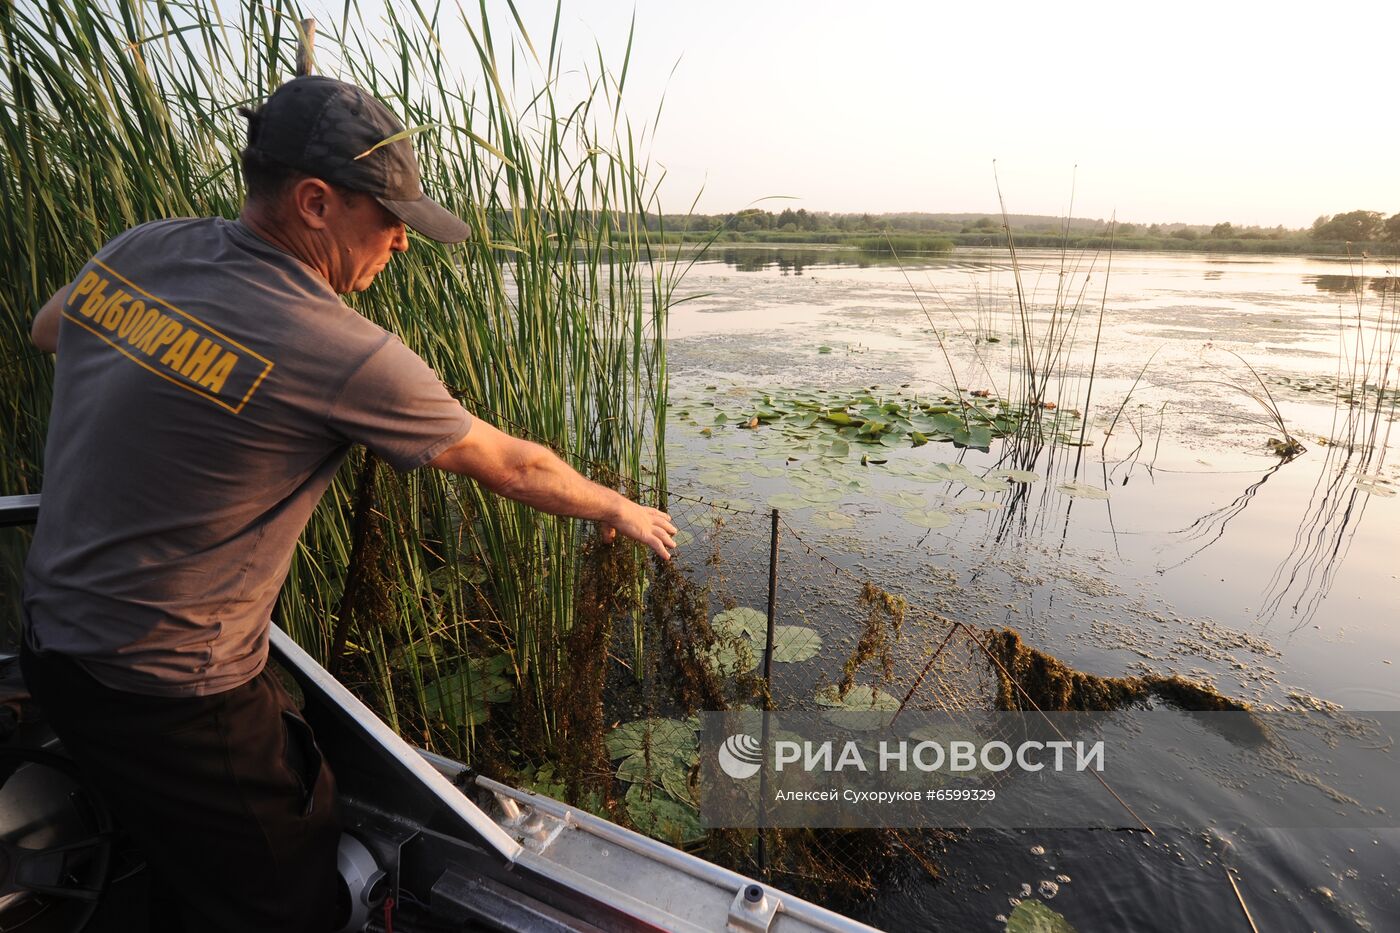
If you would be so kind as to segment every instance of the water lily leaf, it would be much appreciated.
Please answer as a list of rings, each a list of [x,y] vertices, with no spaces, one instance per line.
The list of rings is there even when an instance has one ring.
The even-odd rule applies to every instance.
[[[773,662],[799,662],[815,656],[821,651],[822,639],[816,631],[806,626],[794,625],[779,625],[774,628]]]
[[[619,780],[629,783],[659,782],[659,776],[654,769],[648,766],[645,751],[638,751],[624,758],[619,765],[616,772],[616,776]]]
[[[984,492],[1004,492],[1007,488],[1007,483],[1001,479],[987,479],[980,477],[968,476],[958,478],[968,488]]]
[[[737,498],[715,498],[711,500],[711,504],[722,509],[728,509],[740,512],[751,512],[756,511],[755,505],[748,500]]]
[[[912,446],[916,448],[927,444],[929,441],[928,437],[916,430],[910,432],[910,435]]]
[[[636,828],[641,832],[679,847],[706,839],[706,832],[700,823],[698,810],[694,807],[681,803],[658,791],[634,784],[628,791],[625,800],[628,817]]]
[[[817,348],[817,352],[820,354],[829,354],[833,352],[833,348],[829,346],[824,345]]]
[[[818,489],[810,489],[804,492],[801,497],[806,503],[823,504],[828,504],[840,501],[845,496],[838,490],[827,488],[820,488]]]
[[[1006,933],[1076,933],[1075,928],[1060,914],[1054,911],[1039,900],[1029,899],[1019,902],[1007,920]]]
[[[605,740],[610,759],[618,759],[642,752],[649,741],[651,753],[655,760],[663,756],[688,756],[693,754],[698,743],[693,727],[684,721],[658,718],[631,721],[609,732]]]
[[[823,447],[821,451],[823,455],[838,458],[845,458],[849,453],[849,445],[848,441],[838,438],[834,438],[828,444]]]
[[[713,423],[722,425],[728,422],[729,418],[724,412],[717,412],[713,420]]]
[[[503,676],[513,669],[512,657],[507,653],[503,652],[487,657],[473,657],[468,662],[469,668],[478,676]]]
[[[951,522],[951,517],[947,513],[935,510],[916,510],[905,511],[902,516],[912,524],[926,529],[935,530],[947,527]]]
[[[856,427],[861,425],[865,422],[861,418],[854,416],[842,411],[830,411],[820,415],[820,420],[834,424],[843,427]]]
[[[717,642],[708,652],[707,661],[714,674],[720,678],[733,677],[753,670],[757,667],[761,649],[755,647],[746,639]]]
[[[1084,483],[1074,482],[1059,485],[1057,489],[1066,495],[1077,498],[1098,499],[1109,499],[1109,494],[1107,490]]]
[[[1396,495],[1396,490],[1386,485],[1382,485],[1382,481],[1362,480],[1355,483],[1355,488],[1371,495],[1381,497],[1392,497]]]
[[[698,804],[698,788],[691,783],[691,771],[696,759],[688,761],[672,758],[669,766],[662,771],[660,777],[663,789],[674,799],[684,804]]]
[[[859,433],[864,436],[876,436],[890,428],[889,423],[879,420],[876,418],[872,418],[861,425]]]
[[[991,429],[983,425],[974,425],[969,428],[960,428],[953,432],[953,443],[968,447],[985,449],[990,446],[992,435]]]
[[[1008,469],[998,469],[989,471],[985,476],[989,478],[1002,477],[1016,483],[1030,484],[1041,480],[1040,475],[1032,471]]]
[[[488,701],[482,686],[474,684],[470,694],[465,687],[470,677],[464,672],[459,672],[428,684],[424,688],[424,705],[427,712],[440,718],[451,726],[459,728],[480,725],[489,718]]]
[[[649,766],[646,755],[642,750],[623,758],[616,772],[616,777],[623,782],[635,784],[647,784],[665,789],[667,793],[684,803],[693,802],[689,784],[689,776],[695,754],[660,754],[653,752]]]
[[[487,574],[485,570],[480,564],[462,562],[464,563],[447,564],[429,573],[429,585],[435,590],[442,591],[451,589],[464,583],[468,585],[479,585],[487,580]]]
[[[737,471],[726,470],[711,470],[703,472],[697,475],[697,481],[708,486],[717,487],[742,486],[750,485]]]
[[[829,530],[842,530],[853,528],[856,524],[853,518],[841,512],[829,511],[816,513],[810,520],[811,524]]]
[[[766,614],[750,607],[737,607],[717,613],[712,619],[711,623],[716,632],[722,635],[742,635],[757,640],[766,638],[767,619]]]
[[[902,490],[876,492],[875,496],[896,506],[906,509],[921,509],[927,505],[923,497]]]
[[[1003,507],[1002,503],[995,502],[984,500],[972,500],[959,503],[954,506],[955,511],[960,512],[996,510]]]
[[[779,493],[770,497],[767,501],[772,508],[779,509],[797,509],[810,507],[812,503],[808,502],[801,496],[790,493]]]
[[[961,418],[945,410],[941,413],[933,414],[929,421],[934,431],[941,434],[951,435],[955,432],[965,427]]]
[[[844,710],[868,711],[872,710],[893,711],[899,709],[900,701],[889,694],[868,685],[858,684],[850,689],[844,698],[839,696],[836,685],[829,685],[818,690],[815,696],[816,702],[821,706]]]

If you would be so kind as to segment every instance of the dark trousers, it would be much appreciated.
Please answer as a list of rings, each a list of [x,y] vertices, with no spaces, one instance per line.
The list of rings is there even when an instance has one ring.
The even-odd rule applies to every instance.
[[[152,875],[152,930],[221,933],[323,933],[335,922],[337,889],[336,854],[341,830],[334,809],[334,781],[294,703],[269,670],[236,689],[207,697],[173,698],[135,694],[103,686],[69,657],[34,653],[25,646],[20,660],[27,685],[65,748],[147,858]]]

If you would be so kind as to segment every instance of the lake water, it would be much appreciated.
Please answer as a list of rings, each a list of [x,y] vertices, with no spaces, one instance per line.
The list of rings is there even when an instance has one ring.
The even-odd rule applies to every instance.
[[[816,555],[961,622],[1014,627],[1033,646],[1094,674],[1177,673],[1211,683],[1225,694],[1266,708],[1400,710],[1400,496],[1394,447],[1396,282],[1382,265],[1294,257],[1036,253],[1019,255],[1021,300],[1007,252],[967,252],[899,264],[813,249],[715,249],[686,275],[670,320],[671,414],[668,441],[672,489],[763,512],[774,501],[799,540],[786,543],[782,621],[810,623],[834,646],[843,622],[832,620]],[[1400,831],[1209,827],[1144,834],[1082,831],[973,832],[947,845],[939,883],[907,865],[856,915],[888,929],[997,929],[1024,885],[1069,876],[1048,904],[1081,929],[1247,929],[1241,897],[1260,929],[1400,929]],[[1013,400],[1025,398],[1027,361],[1047,375],[1037,400],[1053,404],[1063,443],[958,447],[951,443],[863,443],[851,428],[845,445],[800,416],[800,402],[910,405],[975,392]],[[1034,481],[984,487],[947,479],[939,464],[958,463],[976,477],[996,468],[1030,471]],[[1267,446],[1285,435],[1279,420],[1307,451],[1286,463]],[[822,678],[789,675],[790,699]],[[1235,867],[1238,899],[1222,866]]]

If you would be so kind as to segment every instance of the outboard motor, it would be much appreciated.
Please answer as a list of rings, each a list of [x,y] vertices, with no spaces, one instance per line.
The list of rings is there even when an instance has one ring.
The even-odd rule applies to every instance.
[[[338,928],[339,933],[359,933],[365,929],[373,910],[383,904],[389,888],[389,877],[379,866],[372,854],[364,844],[350,834],[342,834],[338,851],[338,867],[342,885],[339,900],[340,916],[345,918],[344,924]]]

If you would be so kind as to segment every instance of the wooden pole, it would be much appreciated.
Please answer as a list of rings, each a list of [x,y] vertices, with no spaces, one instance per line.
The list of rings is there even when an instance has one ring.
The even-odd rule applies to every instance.
[[[314,74],[314,45],[316,22],[315,18],[308,18],[301,21],[299,25],[299,37],[296,60],[296,76],[300,77]]]

